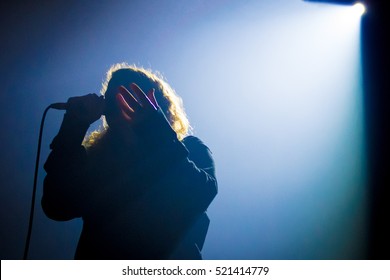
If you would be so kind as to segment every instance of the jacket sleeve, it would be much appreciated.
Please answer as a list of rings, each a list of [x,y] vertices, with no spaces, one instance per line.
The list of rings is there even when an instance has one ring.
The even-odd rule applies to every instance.
[[[178,140],[176,134],[165,118],[163,114],[159,111],[160,116],[150,125],[137,129],[149,151],[149,156],[145,158],[139,167],[140,169],[152,171],[145,174],[151,181],[158,177],[159,183],[155,185],[164,185],[162,191],[170,195],[176,194],[178,200],[182,201],[186,208],[191,208],[193,212],[201,213],[205,211],[217,193],[217,182],[215,172],[215,167],[211,152],[207,146],[199,139],[193,136],[186,137],[182,142]]]
[[[147,172],[150,178],[157,178],[149,192],[145,196],[143,201],[135,207],[144,220],[138,223],[147,229],[140,231],[152,233],[149,240],[156,242],[152,247],[161,249],[169,251],[169,246],[174,246],[198,218],[205,212],[217,193],[217,180],[215,174],[214,164],[210,150],[198,138],[191,136],[186,138],[182,141],[178,141],[174,132],[165,120],[155,127],[153,134],[143,133],[151,148],[151,162],[147,163],[148,169],[152,171],[154,176]],[[154,229],[162,229],[156,236]]]
[[[43,193],[41,204],[44,212],[49,218],[60,221],[65,221],[81,216],[82,208],[84,197],[83,189],[85,176],[84,175],[86,163],[86,150],[81,144],[89,125],[81,123],[72,116],[65,114],[61,127],[58,134],[53,140],[50,146],[52,150],[44,166],[44,168],[47,174],[44,180]]]

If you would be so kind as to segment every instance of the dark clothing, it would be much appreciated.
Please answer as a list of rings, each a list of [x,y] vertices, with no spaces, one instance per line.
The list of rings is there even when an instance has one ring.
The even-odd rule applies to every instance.
[[[181,141],[177,140],[176,135],[165,119],[160,117],[150,125],[137,128],[138,144],[131,147],[123,143],[108,130],[97,143],[86,149],[80,144],[89,126],[77,122],[69,116],[65,115],[60,131],[51,145],[52,150],[45,164],[47,175],[44,182],[44,191],[42,199],[42,206],[45,213],[49,218],[60,221],[64,221],[79,217],[83,218],[83,227],[75,256],[78,259],[201,259],[200,253],[207,231],[209,220],[205,212],[217,192],[217,184],[215,176],[214,165],[209,149],[196,137],[190,136]]]

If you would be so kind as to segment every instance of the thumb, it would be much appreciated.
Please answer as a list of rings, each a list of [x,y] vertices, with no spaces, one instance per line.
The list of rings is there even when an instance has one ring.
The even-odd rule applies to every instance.
[[[154,106],[156,110],[157,110],[159,106],[157,101],[155,97],[155,89],[153,88],[149,90],[147,94],[147,96],[150,101]]]

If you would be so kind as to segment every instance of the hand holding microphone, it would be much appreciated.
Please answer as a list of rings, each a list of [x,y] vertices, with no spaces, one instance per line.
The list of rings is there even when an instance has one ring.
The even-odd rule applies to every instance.
[[[105,100],[103,96],[99,96],[95,94],[91,93],[83,96],[72,97],[68,99],[67,103],[53,103],[50,107],[54,109],[62,110],[66,110],[67,114],[77,119],[81,122],[91,124],[100,118],[104,114],[105,106]]]

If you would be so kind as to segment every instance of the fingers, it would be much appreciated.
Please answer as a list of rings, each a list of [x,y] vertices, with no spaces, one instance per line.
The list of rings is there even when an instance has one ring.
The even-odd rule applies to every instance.
[[[159,106],[155,97],[155,90],[154,88],[150,90],[149,91],[147,94],[147,96],[150,101],[154,107],[154,108],[156,111]]]
[[[127,103],[130,108],[134,111],[138,110],[141,106],[141,105],[137,100],[124,86],[120,86],[119,88],[119,92]]]
[[[134,122],[141,121],[139,120],[144,119],[150,110],[155,111],[157,110],[158,104],[155,98],[154,93],[154,89],[150,89],[147,96],[135,83],[130,84],[131,92],[123,86],[118,87],[118,93],[116,96],[117,105],[118,105],[120,113],[124,120]]]
[[[134,111],[128,104],[124,98],[122,94],[118,93],[116,96],[117,103],[119,107],[121,115],[125,120],[129,121],[132,119],[134,112]]]
[[[90,124],[99,119],[104,112],[105,106],[105,101],[103,96],[99,96],[91,93],[83,96],[74,97],[68,98],[68,106],[67,111],[69,114],[74,116],[86,123]]]
[[[148,109],[152,109],[156,110],[156,107],[144,92],[140,89],[138,85],[134,83],[133,82],[130,86],[130,87],[132,90],[137,96],[141,103],[144,108]],[[153,98],[154,96],[154,89],[152,89],[153,93]],[[154,97],[154,100],[156,103],[155,99]],[[149,90],[149,92],[148,95],[150,92]]]

